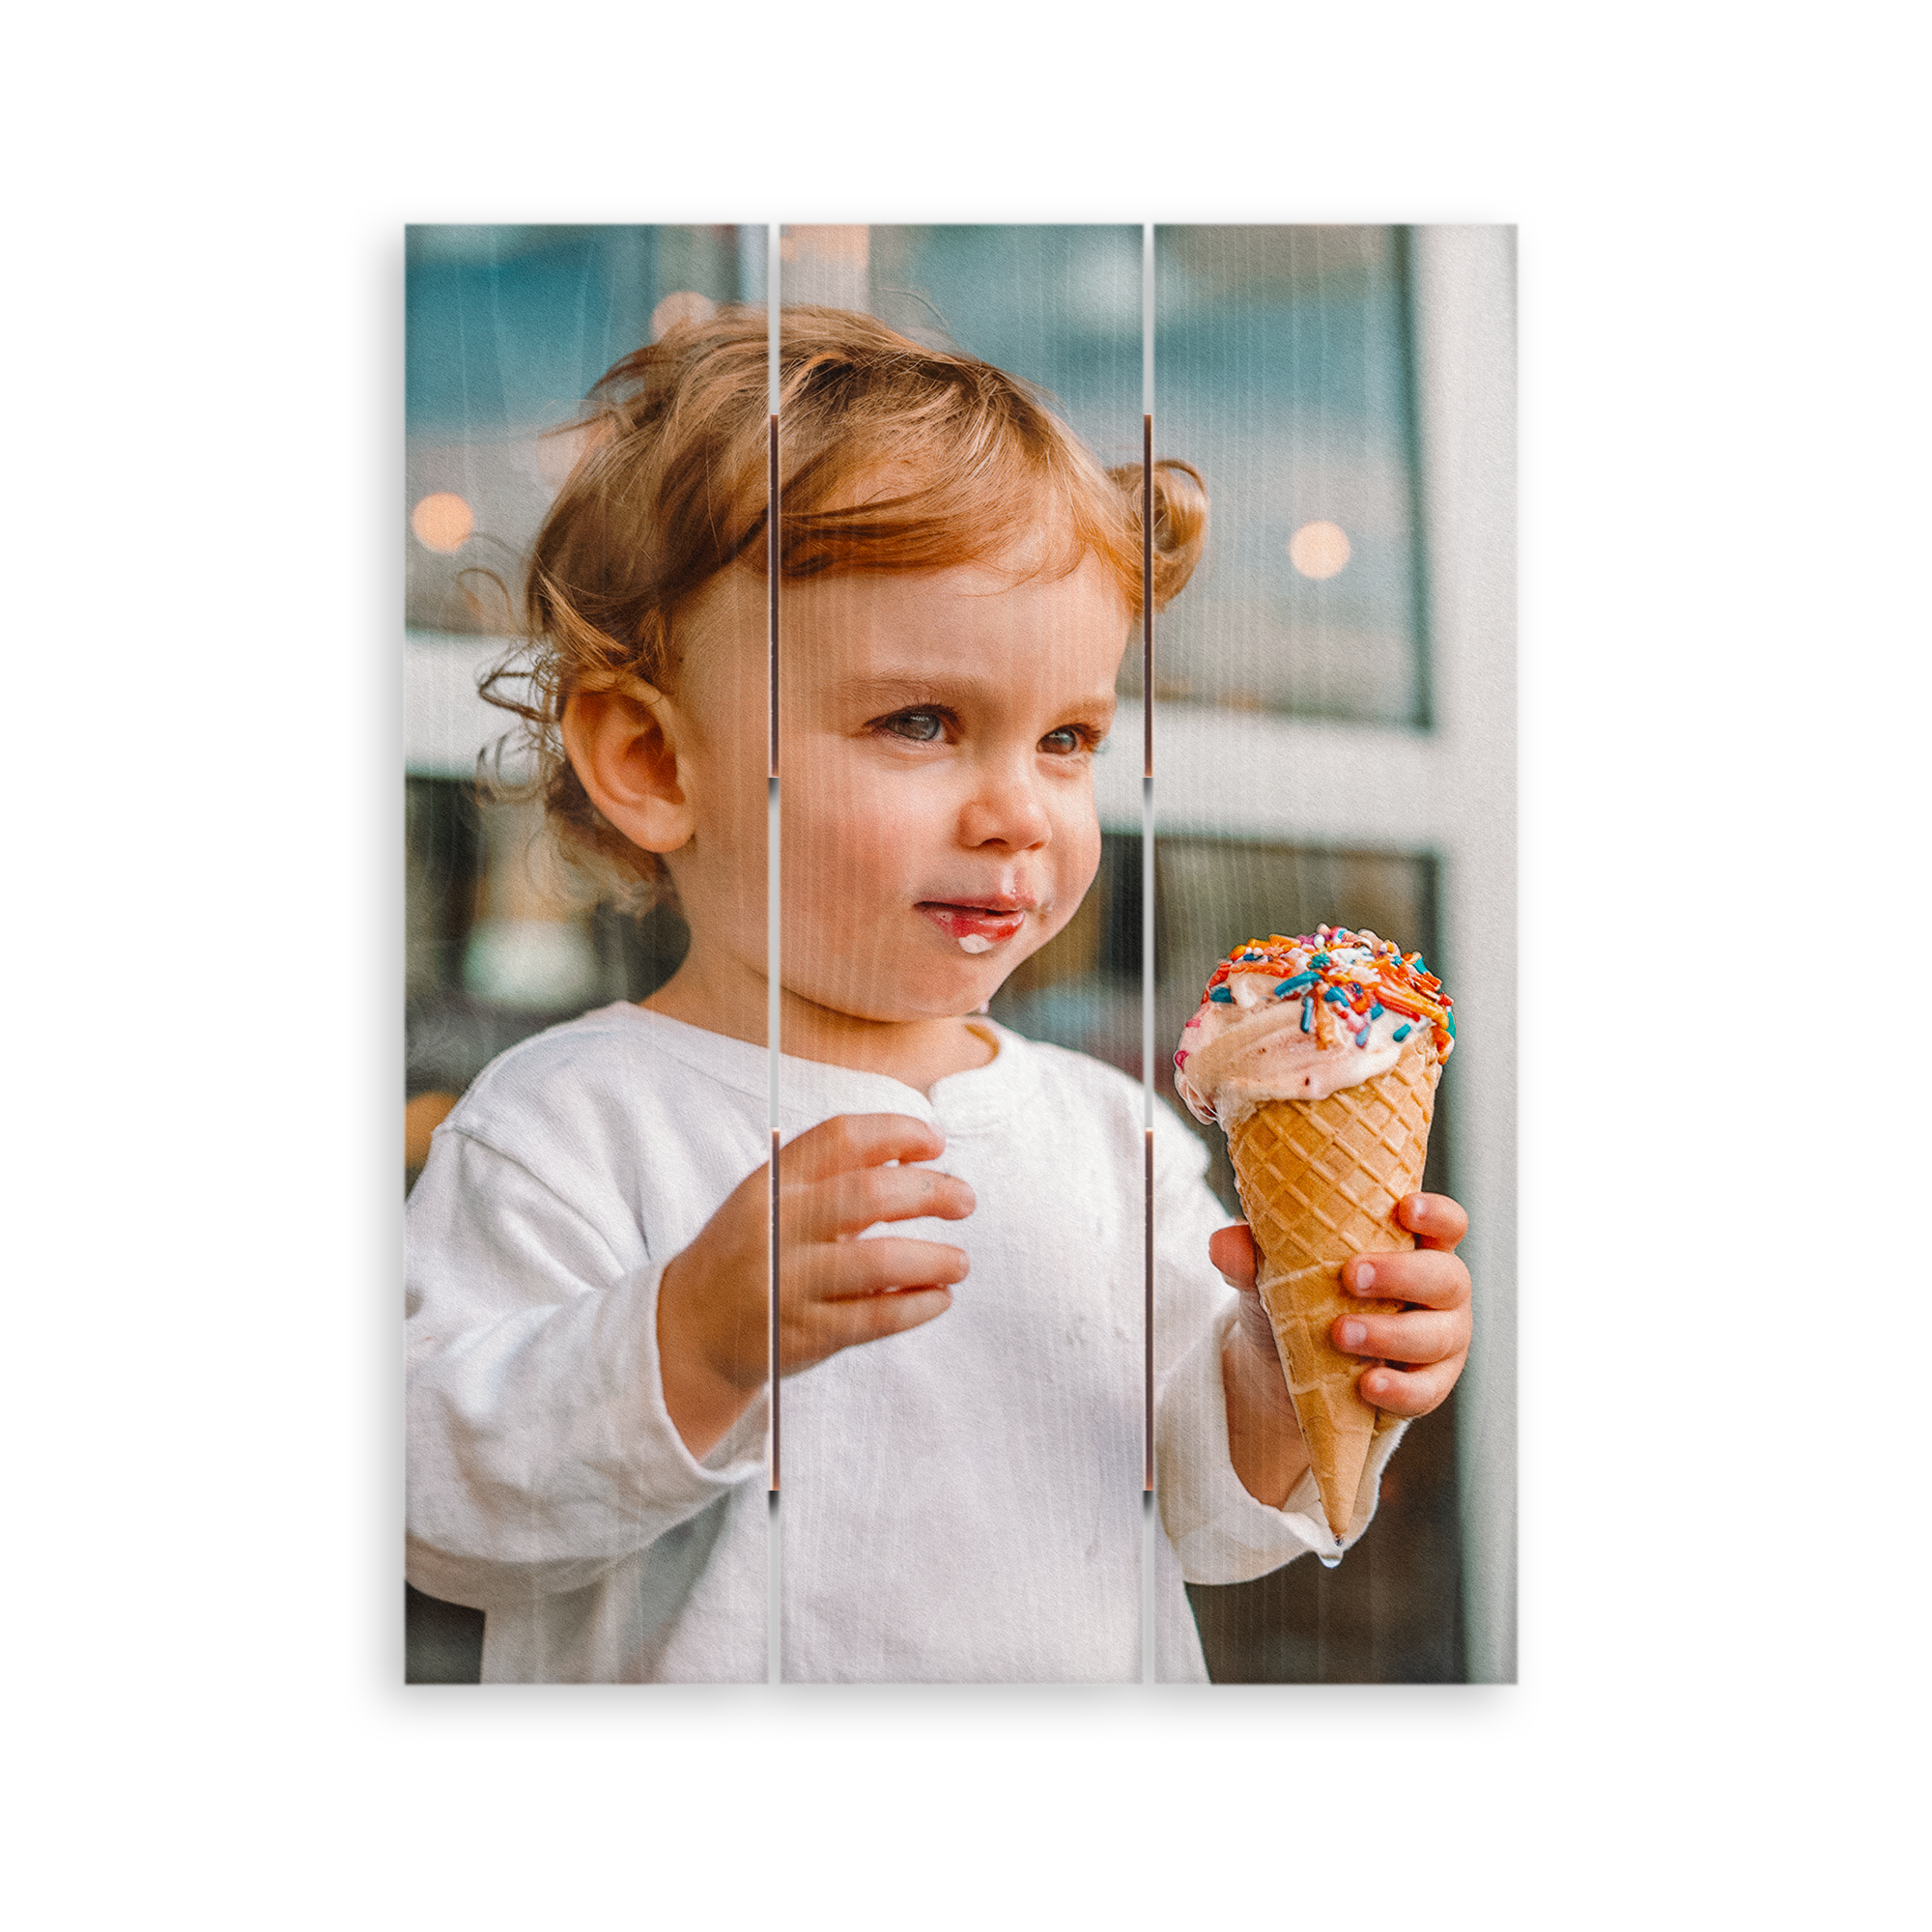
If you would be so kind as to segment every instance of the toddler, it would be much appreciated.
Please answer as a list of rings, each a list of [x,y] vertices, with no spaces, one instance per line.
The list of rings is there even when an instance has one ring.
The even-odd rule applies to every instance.
[[[767,1438],[776,1344],[782,1491],[781,1669],[787,1681],[1136,1681],[1142,1676],[1144,1122],[1140,1085],[1087,1057],[1022,1039],[981,1016],[991,993],[1072,917],[1099,864],[1092,772],[1142,593],[1141,469],[1107,472],[1018,382],[971,357],[919,346],[862,315],[801,307],[782,315],[779,673],[769,696],[767,320],[743,309],[680,327],[613,368],[593,392],[583,452],[539,534],[526,581],[528,724],[548,812],[569,854],[635,906],[672,894],[692,931],[689,955],[658,993],[560,1025],[497,1059],[439,1128],[410,1206],[410,1571],[419,1589],[486,1611],[486,1681],[763,1681],[767,1670]],[[1163,1108],[1153,1133],[1156,1404],[1155,1653],[1163,1680],[1207,1675],[1182,1581],[1236,1582],[1331,1546],[1258,1296],[1246,1229],[1222,1227],[1201,1143]],[[1470,1339],[1461,1208],[1417,1195],[1402,1210],[1421,1246],[1373,1258],[1374,1295],[1407,1307],[1337,1323],[1337,1345],[1377,1360],[1363,1390],[1396,1416],[1422,1415],[1449,1395]],[[1202,545],[1207,504],[1191,469],[1157,466],[1151,581],[1157,606],[1184,584]],[[771,1188],[766,774],[773,720],[781,782],[779,1189]],[[1397,1429],[1381,1437],[1355,1520],[1364,1524]]]

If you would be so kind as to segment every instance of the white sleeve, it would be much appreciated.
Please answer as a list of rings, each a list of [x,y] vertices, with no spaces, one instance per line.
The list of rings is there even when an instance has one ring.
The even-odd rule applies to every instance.
[[[1304,1553],[1335,1551],[1312,1471],[1277,1510],[1261,1502],[1242,1486],[1230,1458],[1220,1353],[1239,1302],[1208,1260],[1207,1238],[1230,1220],[1206,1182],[1207,1150],[1165,1107],[1156,1109],[1154,1208],[1155,1273],[1155,1443],[1157,1485],[1163,1526],[1189,1582],[1222,1584],[1245,1581],[1268,1574]],[[1365,1468],[1347,1548],[1359,1539],[1374,1514],[1381,1473],[1406,1424],[1379,1435]]]
[[[465,1132],[440,1128],[409,1208],[408,1336],[409,1578],[433,1596],[477,1606],[580,1588],[747,1481],[761,1477],[767,1403],[762,1396],[702,1463],[688,1452],[666,1409],[656,1341],[656,1295],[664,1256],[627,1269],[608,1237],[522,1164]]]

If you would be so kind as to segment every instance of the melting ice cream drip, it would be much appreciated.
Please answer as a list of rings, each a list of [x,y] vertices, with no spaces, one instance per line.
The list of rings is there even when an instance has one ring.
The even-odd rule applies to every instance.
[[[995,942],[981,935],[969,933],[958,936],[958,943],[964,952],[974,954],[981,953],[990,950]]]

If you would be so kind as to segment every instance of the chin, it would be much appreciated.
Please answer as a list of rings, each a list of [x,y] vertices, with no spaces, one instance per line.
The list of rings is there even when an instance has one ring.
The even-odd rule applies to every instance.
[[[964,985],[957,984],[948,987],[922,988],[900,1003],[901,1009],[886,1017],[909,1020],[930,1020],[975,1016],[980,1006],[988,1001],[1004,978]]]
[[[909,983],[901,982],[889,1000],[855,998],[831,1003],[855,1016],[878,1023],[909,1023],[976,1016],[980,1007],[991,998],[1011,969],[1007,967],[997,975],[923,975]]]

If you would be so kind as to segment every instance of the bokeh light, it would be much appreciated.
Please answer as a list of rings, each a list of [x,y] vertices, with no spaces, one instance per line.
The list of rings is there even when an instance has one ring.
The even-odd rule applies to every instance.
[[[411,517],[411,526],[418,540],[429,550],[445,554],[459,550],[475,529],[474,514],[467,500],[455,493],[440,492],[423,497],[415,505]]]
[[[537,469],[544,481],[553,492],[559,489],[598,438],[592,428],[585,426],[568,426],[543,433],[536,439],[535,447]]]
[[[658,302],[652,312],[650,323],[650,336],[653,341],[659,340],[670,327],[683,323],[702,323],[716,314],[717,303],[702,294],[687,290],[669,293]]]
[[[1319,520],[1301,526],[1291,537],[1288,548],[1291,561],[1297,572],[1312,580],[1320,581],[1333,578],[1346,567],[1351,557],[1351,545],[1346,532],[1332,521]]]

